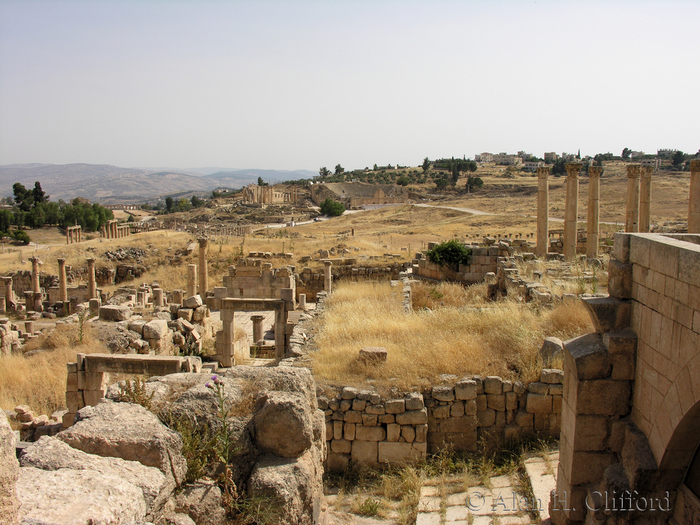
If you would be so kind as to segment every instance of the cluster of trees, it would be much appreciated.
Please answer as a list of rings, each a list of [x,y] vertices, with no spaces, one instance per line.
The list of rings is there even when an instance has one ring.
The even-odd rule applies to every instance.
[[[426,255],[429,261],[452,269],[458,272],[460,264],[468,265],[471,258],[471,250],[467,248],[455,239],[441,243],[426,252]]]
[[[169,196],[165,200],[165,210],[162,212],[168,214],[178,212],[185,212],[190,210],[193,208],[198,208],[203,206],[206,204],[206,200],[200,198],[194,195],[190,199],[182,198],[176,200]],[[213,191],[212,196],[215,195]]]
[[[65,227],[79,225],[87,231],[96,231],[109,220],[113,219],[113,212],[97,204],[92,204],[78,197],[69,203],[59,200],[59,202],[50,202],[49,197],[42,189],[40,183],[36,181],[33,189],[28,189],[18,182],[13,185],[14,203],[12,210],[0,210],[0,230],[3,234],[22,237],[23,242],[27,232],[20,232],[22,227],[40,228],[46,225]],[[11,226],[16,226],[17,230],[11,232]]]

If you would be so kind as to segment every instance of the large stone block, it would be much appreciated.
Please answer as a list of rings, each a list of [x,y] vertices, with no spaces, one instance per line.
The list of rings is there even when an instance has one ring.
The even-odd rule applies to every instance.
[[[378,459],[379,463],[389,464],[393,465],[400,464],[417,462],[425,458],[426,450],[418,444],[408,443],[378,443]]]
[[[101,320],[107,321],[111,321],[115,322],[127,320],[131,317],[132,313],[131,309],[125,306],[111,305],[100,306],[99,312],[99,316]]]
[[[427,408],[422,410],[417,410],[407,411],[403,413],[396,415],[396,423],[403,425],[415,425],[424,424],[428,423]]]
[[[487,394],[502,394],[502,379],[497,376],[489,376],[484,379],[483,383],[484,387],[484,392]]]
[[[620,299],[628,299],[632,297],[632,273],[633,265],[628,263],[622,263],[614,259],[610,259],[608,267],[608,288],[610,296]]]
[[[627,415],[630,409],[631,393],[630,381],[596,380],[579,381],[575,388],[575,399],[567,399],[567,402],[574,404],[577,414],[594,415],[620,416]]]
[[[627,328],[603,334],[603,344],[611,355],[618,354],[633,355],[636,353],[637,343],[637,336],[632,329]]]
[[[355,432],[355,439],[361,441],[365,441],[374,442],[383,441],[386,437],[386,432],[384,428],[376,426],[372,427],[367,427],[357,425]]]
[[[378,443],[375,441],[362,441],[356,440],[352,442],[351,460],[356,464],[362,464],[370,466],[378,465]]]
[[[601,416],[595,416],[579,415],[575,421],[575,428],[573,436],[571,436],[572,446],[574,451],[603,451],[607,449],[609,434],[609,421],[607,417]]]
[[[464,380],[457,383],[454,388],[455,396],[456,400],[472,400],[476,399],[477,393],[477,386],[476,381],[472,380]]]
[[[588,309],[595,326],[598,333],[603,333],[627,327],[630,325],[631,307],[631,302],[626,300],[621,300],[611,297],[593,298],[583,299],[584,303]]]
[[[387,414],[399,414],[403,413],[406,409],[405,404],[405,399],[395,399],[393,400],[389,400],[385,401],[384,406],[385,410]]]
[[[473,416],[465,416],[457,418],[452,418],[441,421],[438,425],[438,432],[462,432],[468,434],[472,434],[476,435],[477,422],[477,418]]]
[[[552,396],[529,393],[527,399],[526,409],[528,413],[537,414],[548,414],[552,412]]]
[[[608,353],[599,334],[587,334],[577,338],[571,339],[564,343],[565,349],[565,359],[567,364],[579,380],[596,379],[601,379],[609,377],[611,368],[611,361]]]
[[[16,485],[19,474],[19,464],[15,455],[16,439],[15,434],[12,430],[4,411],[0,410],[0,523],[15,523],[19,506],[19,502],[16,492]]]
[[[294,393],[274,391],[266,394],[266,399],[259,401],[264,403],[253,419],[256,441],[261,450],[283,457],[298,457],[311,447],[313,438],[312,420],[308,405],[302,395]],[[342,424],[340,424],[340,433],[342,438]]]
[[[433,398],[439,401],[449,402],[455,400],[455,395],[453,387],[447,386],[434,386],[431,393]]]
[[[160,319],[155,319],[144,324],[142,330],[144,339],[161,339],[165,338],[168,334],[169,330],[168,326],[167,321]]]

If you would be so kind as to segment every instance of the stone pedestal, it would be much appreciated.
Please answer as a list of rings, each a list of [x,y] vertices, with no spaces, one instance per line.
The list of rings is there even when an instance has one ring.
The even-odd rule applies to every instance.
[[[235,365],[234,352],[234,310],[223,308],[220,313],[222,322],[222,330],[216,333],[216,357],[219,363],[223,367],[231,367]]]
[[[578,203],[579,181],[578,176],[582,166],[580,163],[570,163],[566,165],[567,174],[566,203],[564,237],[564,255],[567,260],[575,259],[576,254],[577,240]]]
[[[182,306],[183,300],[183,295],[184,291],[179,289],[177,290],[173,290],[172,293],[172,297],[171,299],[172,303]]]
[[[253,323],[253,343],[257,345],[257,344],[261,344],[264,338],[263,331],[263,325],[264,315],[252,315],[251,319]]]
[[[688,223],[688,233],[700,233],[700,159],[694,159],[690,161],[691,178],[690,185]]]
[[[198,239],[199,247],[199,293],[203,300],[203,302],[206,298],[206,294],[208,290],[208,273],[206,256],[206,252],[208,243],[208,239],[201,237]]]
[[[640,186],[641,166],[637,165],[627,165],[627,178],[628,176],[627,189],[626,218],[625,229],[626,232],[639,232],[639,214],[640,192]]]
[[[305,310],[307,306],[306,301],[306,294],[299,294],[298,299],[298,305],[299,309]]]
[[[589,194],[587,220],[587,242],[586,251],[587,257],[597,257],[598,253],[599,239],[599,213],[600,191],[600,177],[604,168],[592,166],[588,168],[589,180]]]
[[[68,300],[67,291],[67,287],[65,262],[65,258],[57,258],[58,265],[59,281],[59,301],[64,302],[64,303]]]
[[[537,167],[538,185],[537,216],[537,236],[536,255],[540,257],[545,257],[548,250],[548,214],[549,204],[548,193],[549,189],[548,182],[549,168],[545,167]]]
[[[187,285],[187,297],[191,297],[196,295],[197,281],[197,264],[188,264]]]
[[[4,285],[5,295],[5,308],[7,312],[11,311],[12,307],[12,303],[14,298],[14,295],[12,285],[13,280],[12,277],[1,277]]]
[[[154,307],[163,307],[164,305],[163,291],[162,289],[158,287],[154,287],[152,291],[153,291],[153,301]]]
[[[652,189],[652,176],[654,168],[650,166],[641,166],[640,193],[639,222],[639,232],[644,233],[648,233],[650,230],[650,209]]]
[[[331,269],[332,265],[331,261],[324,261],[324,291],[330,294],[332,290],[332,276]]]

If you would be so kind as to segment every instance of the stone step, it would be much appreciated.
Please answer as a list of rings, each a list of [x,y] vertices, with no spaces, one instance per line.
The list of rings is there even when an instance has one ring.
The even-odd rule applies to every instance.
[[[555,451],[539,456],[534,456],[524,461],[526,471],[536,500],[541,522],[546,522],[549,518],[549,504],[551,491],[556,490],[556,477],[559,461],[559,452]]]

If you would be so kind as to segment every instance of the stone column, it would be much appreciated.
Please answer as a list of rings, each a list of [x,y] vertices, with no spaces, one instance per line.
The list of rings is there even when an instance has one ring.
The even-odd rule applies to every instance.
[[[34,335],[34,329],[35,331],[34,325],[34,321],[27,320],[24,324],[25,324],[25,332],[29,335]]]
[[[32,263],[32,269],[31,280],[32,290],[35,294],[40,292],[39,269],[38,270],[39,259],[36,257],[31,257],[29,259]]]
[[[71,231],[70,228],[66,228],[66,245],[71,244],[71,240],[70,239],[71,235]]]
[[[82,228],[80,225],[77,230],[77,242],[79,242],[80,243],[82,239],[81,238]]]
[[[204,237],[198,238],[199,248],[199,293],[202,298],[203,302],[206,302],[206,294],[208,290],[208,273],[206,256],[206,252],[208,243],[208,239]]]
[[[154,287],[152,291],[153,291],[153,301],[154,307],[162,307],[164,306],[163,295],[163,290],[159,287]]]
[[[548,251],[548,210],[549,206],[548,193],[549,188],[548,183],[549,168],[545,167],[537,167],[538,184],[537,217],[537,236],[536,255],[540,257],[545,257]]]
[[[604,168],[600,167],[591,166],[588,168],[589,182],[588,211],[587,216],[587,244],[586,249],[587,257],[594,258],[598,256],[599,238],[599,215],[600,193],[600,177]]]
[[[640,192],[640,185],[641,165],[627,165],[627,175],[628,179],[627,184],[626,224],[625,229],[626,232],[639,232],[639,214]]]
[[[700,159],[694,159],[690,161],[691,178],[690,185],[688,224],[688,233],[700,233]]]
[[[566,199],[565,224],[564,233],[564,255],[567,260],[574,259],[576,255],[577,239],[578,203],[578,198],[579,182],[578,178],[580,170],[582,166],[580,163],[566,163],[567,176]]]
[[[197,279],[197,264],[188,264],[187,289],[187,296],[188,298],[196,295]]]
[[[300,293],[298,296],[298,305],[299,309],[305,310],[307,305],[306,302],[306,294]]]
[[[87,259],[88,269],[88,285],[89,299],[97,298],[97,294],[95,272],[95,260],[96,259],[92,258]]]
[[[332,277],[331,268],[332,264],[331,261],[326,260],[324,263],[324,290],[329,294],[331,293],[332,283]]]
[[[14,296],[12,285],[13,281],[13,277],[1,277],[4,284],[5,292],[5,303],[7,312],[11,311],[12,307],[12,304]]]
[[[264,315],[252,315],[251,319],[253,323],[253,344],[257,345],[258,344],[262,344],[263,338],[263,325]]]
[[[65,263],[65,258],[57,258],[58,265],[59,279],[59,301],[65,303],[68,301],[67,290],[67,283]]]
[[[642,166],[641,169],[640,200],[639,215],[639,232],[646,233],[650,232],[650,210],[652,187],[652,176],[654,169],[652,166]]]
[[[222,323],[222,330],[217,332],[216,337],[216,357],[222,367],[231,367],[235,365],[234,352],[234,320],[235,314],[234,307],[230,299],[222,299],[222,308],[220,312]]]

